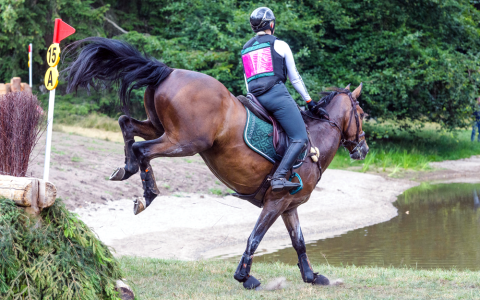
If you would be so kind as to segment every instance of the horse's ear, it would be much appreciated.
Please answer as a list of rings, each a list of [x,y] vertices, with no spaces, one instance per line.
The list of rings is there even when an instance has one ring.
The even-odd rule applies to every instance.
[[[350,90],[350,85],[352,84],[348,84],[345,88],[346,90]]]
[[[362,83],[352,92],[352,96],[356,99],[358,99],[360,96],[362,91],[363,83]]]

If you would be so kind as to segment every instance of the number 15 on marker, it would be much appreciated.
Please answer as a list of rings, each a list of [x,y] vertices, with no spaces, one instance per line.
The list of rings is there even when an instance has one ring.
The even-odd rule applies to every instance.
[[[47,62],[50,67],[54,67],[57,66],[60,60],[60,48],[59,44],[51,44],[47,52]]]

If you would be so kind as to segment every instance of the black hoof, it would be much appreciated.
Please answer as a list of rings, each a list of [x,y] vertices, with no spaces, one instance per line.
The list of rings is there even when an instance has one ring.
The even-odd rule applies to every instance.
[[[314,285],[329,285],[330,283],[328,278],[322,275],[318,275],[316,272],[314,275],[314,281],[311,283]]]
[[[243,281],[243,285],[245,289],[255,289],[260,286],[261,283],[254,277],[250,275],[244,283]]]

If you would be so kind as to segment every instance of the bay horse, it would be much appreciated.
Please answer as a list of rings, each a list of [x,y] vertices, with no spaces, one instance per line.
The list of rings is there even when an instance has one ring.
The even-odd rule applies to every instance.
[[[273,168],[271,163],[248,147],[244,141],[243,134],[247,116],[246,109],[224,85],[210,76],[189,70],[173,69],[153,58],[141,53],[128,43],[111,39],[92,37],[74,43],[68,47],[71,54],[75,48],[76,58],[64,71],[67,75],[67,92],[75,91],[80,87],[100,88],[118,84],[120,97],[126,114],[118,119],[124,139],[126,159],[124,167],[117,169],[111,177],[115,180],[125,180],[140,171],[145,196],[135,204],[136,214],[146,208],[159,193],[150,160],[159,157],[181,157],[199,154],[216,177],[233,190],[241,194],[253,194]],[[321,171],[328,167],[340,145],[348,149],[352,159],[364,159],[369,150],[362,129],[363,111],[357,101],[362,89],[361,85],[352,92],[348,89],[338,89],[325,96],[323,104],[330,117],[328,121],[310,112],[303,114],[310,136],[312,146],[317,146],[321,153],[318,164],[307,158],[297,172],[303,180],[303,189],[292,196],[288,191],[274,193],[268,188],[264,198],[264,206],[248,240],[246,248],[233,277],[247,288],[256,288],[261,283],[250,274],[253,256],[264,235],[277,218],[281,216],[291,238],[292,244],[298,255],[300,271],[304,282],[326,286],[330,282],[325,276],[314,273],[306,254],[306,249],[296,208],[307,201],[321,176]],[[130,91],[145,86],[144,105],[148,119],[143,121],[134,120],[128,113]],[[145,141],[135,142],[134,136],[142,137]]]

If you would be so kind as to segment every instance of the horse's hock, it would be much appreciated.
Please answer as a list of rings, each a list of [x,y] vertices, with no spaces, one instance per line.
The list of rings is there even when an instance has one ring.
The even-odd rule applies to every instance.
[[[13,77],[10,82],[11,83],[0,83],[0,95],[3,95],[12,92],[18,92],[23,91],[27,92],[31,94],[32,92],[31,87],[26,83],[21,82],[21,78],[19,77]]]
[[[19,177],[0,175],[0,197],[4,197],[13,201],[19,206],[25,208],[27,212],[34,215],[38,215],[42,209],[52,206],[55,201],[57,193],[56,187],[50,182],[35,178]]]

